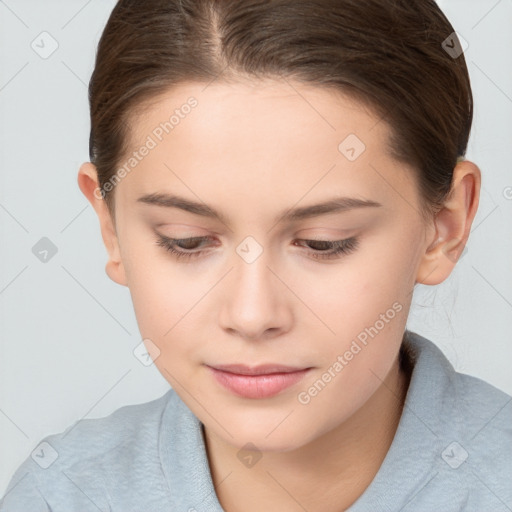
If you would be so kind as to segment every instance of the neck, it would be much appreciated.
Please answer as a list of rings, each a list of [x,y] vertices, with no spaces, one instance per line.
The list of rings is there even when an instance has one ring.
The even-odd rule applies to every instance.
[[[345,510],[360,496],[373,480],[385,457],[393,440],[401,415],[410,377],[410,370],[401,367],[397,358],[392,368],[378,389],[364,405],[346,421],[310,443],[292,451],[266,453],[258,464],[250,468],[244,468],[237,458],[238,448],[228,444],[205,428],[205,443],[214,485],[221,505],[226,512],[242,511],[249,512],[265,510],[286,510],[290,508],[290,500],[298,502],[302,507],[311,512],[318,510],[324,512]]]

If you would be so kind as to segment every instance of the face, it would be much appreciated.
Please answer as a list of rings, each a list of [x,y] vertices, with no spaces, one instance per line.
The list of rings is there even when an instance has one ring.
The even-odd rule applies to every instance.
[[[266,451],[286,451],[302,446],[346,421],[371,398],[396,361],[422,256],[427,246],[428,232],[419,213],[419,196],[413,170],[388,156],[389,127],[361,105],[340,94],[302,84],[270,81],[253,84],[186,84],[157,99],[132,124],[132,150],[138,150],[137,164],[115,188],[117,236],[122,263],[118,280],[129,287],[142,338],[151,346],[158,369],[207,429],[235,447],[251,442]],[[238,377],[210,369],[222,365],[284,365],[303,372],[271,377]],[[178,108],[172,127],[164,124]]]

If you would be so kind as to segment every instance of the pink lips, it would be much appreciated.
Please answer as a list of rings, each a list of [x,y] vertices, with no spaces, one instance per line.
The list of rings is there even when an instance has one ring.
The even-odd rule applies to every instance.
[[[252,368],[244,365],[217,365],[214,367],[208,366],[217,381],[227,389],[239,396],[247,398],[267,398],[275,395],[300,381],[311,368],[296,368],[280,365],[263,365]]]

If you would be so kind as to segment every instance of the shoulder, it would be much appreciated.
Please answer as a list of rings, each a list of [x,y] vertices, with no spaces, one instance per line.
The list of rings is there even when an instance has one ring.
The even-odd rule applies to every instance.
[[[512,397],[503,391],[483,380],[473,376],[458,372],[454,372],[452,379],[454,392],[454,396],[458,401],[459,408],[467,416],[471,418],[471,423],[478,424],[485,423],[481,427],[489,426],[488,435],[492,430],[512,433]]]
[[[123,406],[104,418],[79,420],[62,432],[46,436],[35,446],[31,454],[16,471],[10,481],[3,500],[0,504],[0,511],[21,510],[19,503],[30,503],[30,510],[50,510],[46,504],[53,502],[78,506],[84,499],[90,505],[92,500],[98,508],[108,503],[111,480],[129,488],[132,483],[148,479],[140,472],[159,470],[158,441],[162,417],[166,408],[178,395],[171,389],[161,397],[145,403]],[[40,502],[40,508],[33,507]]]
[[[461,496],[461,502],[485,509],[492,502],[495,510],[501,510],[503,502],[512,505],[512,490],[509,485],[512,480],[512,396],[479,378],[456,371],[440,349],[433,342],[411,332],[409,348],[415,364],[411,384],[413,391],[409,405],[417,416],[426,427],[426,431],[435,445],[432,454],[439,481],[444,486],[451,484]]]
[[[491,384],[479,378],[456,371],[441,350],[431,341],[413,332],[408,331],[406,350],[414,368],[410,385],[412,396],[418,405],[435,413],[429,421],[440,430],[448,425],[476,439],[485,429],[486,439],[496,435],[496,442],[507,441],[512,433],[512,397]]]
[[[152,446],[160,427],[160,420],[164,410],[175,391],[171,390],[162,396],[149,402],[124,406],[119,408],[106,417],[93,419],[83,419],[76,422],[61,433],[48,435],[39,443],[36,449],[42,444],[46,444],[56,452],[54,456],[59,469],[69,468],[86,459],[103,457],[110,452],[130,443],[134,447],[144,447],[147,451]],[[37,451],[32,458],[37,457]]]
[[[450,420],[457,424],[457,428],[461,435],[461,441],[460,446],[454,444],[455,450],[459,450],[464,461],[471,470],[471,474],[475,487],[481,489],[482,494],[486,496],[492,493],[503,502],[512,505],[512,489],[510,485],[512,481],[512,397],[489,383],[470,375],[455,372],[452,378],[453,382],[454,396],[453,403],[454,413]]]

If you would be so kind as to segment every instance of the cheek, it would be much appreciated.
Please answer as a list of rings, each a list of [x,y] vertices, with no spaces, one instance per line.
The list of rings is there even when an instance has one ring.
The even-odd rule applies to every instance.
[[[325,378],[331,391],[324,394],[315,402],[321,407],[322,401],[327,408],[332,397],[331,393],[339,393],[355,406],[357,401],[372,393],[380,383],[379,378],[387,374],[393,362],[404,332],[411,300],[413,254],[398,250],[398,245],[387,244],[380,240],[372,249],[364,252],[358,261],[355,257],[346,266],[340,265],[338,273],[316,281],[315,286],[304,284],[302,290],[309,306],[321,319],[323,323],[314,320],[316,327],[314,336],[321,342],[322,350],[319,359],[322,363],[320,373],[326,372]],[[312,289],[319,292],[311,293]]]
[[[325,334],[324,339],[333,339],[333,346],[343,340],[348,341],[379,321],[382,314],[392,321],[385,324],[384,330],[389,331],[390,324],[404,321],[398,310],[405,310],[412,297],[410,292],[413,284],[411,277],[411,256],[375,239],[371,246],[367,245],[360,255],[354,254],[338,265],[322,269],[310,276],[302,275],[297,280],[294,290],[311,311],[316,313],[316,319],[312,317]]]
[[[208,290],[204,282],[184,269],[186,265],[176,264],[170,255],[167,255],[164,249],[157,246],[153,239],[142,240],[133,235],[134,243],[124,245],[123,262],[127,276],[128,284],[139,329],[143,337],[152,339],[158,345],[167,343],[187,325],[188,315],[193,312],[194,305]]]
[[[162,375],[176,391],[180,392],[180,383],[185,383],[188,389],[195,380],[193,372],[197,371],[198,355],[202,339],[197,327],[202,324],[197,318],[197,312],[200,308],[198,297],[205,294],[199,285],[179,277],[175,266],[168,265],[168,272],[161,272],[153,267],[148,271],[141,270],[133,275],[130,290],[137,322],[142,338],[150,339],[158,349],[158,355],[154,360],[154,364]]]
[[[195,317],[194,309],[199,307],[198,300],[207,293],[208,288],[182,278],[178,279],[173,271],[164,276],[151,272],[145,273],[141,272],[136,279],[131,282],[130,289],[135,312],[140,331],[143,336],[153,338],[157,341],[161,340],[164,344],[169,343],[174,337],[190,335],[190,323]]]

